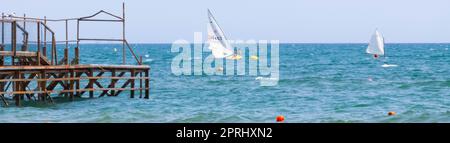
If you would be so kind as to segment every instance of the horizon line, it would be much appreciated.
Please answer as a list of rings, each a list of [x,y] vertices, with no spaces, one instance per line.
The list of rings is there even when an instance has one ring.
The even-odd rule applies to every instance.
[[[369,42],[280,42],[280,44],[366,44]],[[388,43],[384,43],[387,44],[450,44],[450,42],[390,42]],[[131,42],[128,44],[171,44],[173,43],[165,42]],[[121,43],[111,42],[109,43],[79,43],[82,44],[123,44]],[[62,43],[58,43],[57,45],[64,44]],[[205,44],[208,42],[205,42],[201,44]],[[72,45],[70,42],[69,45]],[[193,44],[195,43],[190,43]]]

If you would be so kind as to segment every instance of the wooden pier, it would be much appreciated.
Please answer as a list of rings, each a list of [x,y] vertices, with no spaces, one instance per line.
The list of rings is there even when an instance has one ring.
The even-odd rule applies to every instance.
[[[125,91],[129,91],[129,98],[149,98],[150,82],[149,65],[142,65],[142,57],[137,57],[125,38],[125,5],[123,5],[123,13],[122,17],[114,15],[108,12],[102,10],[90,16],[77,18],[63,19],[43,19],[37,18],[9,16],[2,13],[1,24],[0,65],[0,101],[4,106],[8,106],[11,101],[17,106],[21,106],[23,101],[55,103],[53,97],[63,97],[72,100],[76,98],[91,98],[109,96],[116,96]],[[121,65],[92,64],[86,63],[79,63],[79,49],[82,41],[102,41],[121,42],[123,47],[122,52],[123,60]],[[122,39],[80,38],[80,21],[98,22],[121,22],[123,27]],[[64,41],[56,41],[55,32],[48,26],[48,22],[64,23],[66,29]],[[68,21],[76,21],[76,40],[69,40]],[[61,59],[58,60],[57,43],[65,43],[64,53]],[[125,60],[126,52],[130,52],[136,61],[132,64],[127,64]],[[69,43],[76,44],[74,51],[73,57],[69,57]],[[96,15],[103,14],[110,15],[111,19],[96,19]]]

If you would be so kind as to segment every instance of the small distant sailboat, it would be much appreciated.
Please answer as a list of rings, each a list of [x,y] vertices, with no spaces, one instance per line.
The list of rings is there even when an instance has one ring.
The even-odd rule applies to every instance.
[[[385,47],[384,38],[378,30],[376,30],[374,34],[373,34],[371,38],[368,46],[365,53],[372,54],[375,59],[377,59],[381,56],[384,56],[385,59],[383,60],[386,60],[386,57],[385,50],[384,45]],[[386,61],[385,62],[382,66],[383,67],[395,67],[398,65],[391,65],[386,63]]]
[[[117,48],[114,48],[113,51],[116,52],[117,52]]]
[[[230,44],[223,31],[217,23],[214,17],[209,9],[208,10],[208,16],[209,22],[207,25],[207,30],[209,47],[212,51],[213,56],[216,58],[225,58],[234,60],[238,60],[242,58],[239,54],[235,53],[233,49],[234,49]]]

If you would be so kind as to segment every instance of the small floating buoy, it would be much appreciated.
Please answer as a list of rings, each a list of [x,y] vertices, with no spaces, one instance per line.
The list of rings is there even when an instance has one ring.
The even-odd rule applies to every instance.
[[[117,48],[114,48],[114,52],[117,52]]]
[[[370,77],[368,77],[368,81],[372,81],[374,80]]]
[[[258,56],[251,56],[250,59],[253,60],[258,60]]]
[[[391,116],[396,115],[396,112],[390,111],[392,112],[388,112],[388,116]]]
[[[283,122],[285,120],[284,116],[280,115],[276,117],[276,121],[279,122]]]

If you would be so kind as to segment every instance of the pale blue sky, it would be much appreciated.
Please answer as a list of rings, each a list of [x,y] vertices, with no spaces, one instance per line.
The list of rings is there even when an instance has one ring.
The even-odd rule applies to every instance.
[[[210,8],[229,39],[279,40],[283,42],[320,43],[367,42],[376,27],[384,34],[387,42],[450,42],[450,0],[376,0],[372,1],[354,0],[275,0],[271,1],[257,0],[173,0],[148,1],[127,0],[127,39],[131,42],[172,42],[179,39],[193,40],[193,32],[206,32],[206,26],[207,18],[206,9]],[[0,11],[5,12],[15,11],[19,15],[25,13],[30,16],[56,18],[75,17],[89,15],[101,9],[120,15],[122,0],[72,0],[68,1],[54,0],[41,0],[37,1],[27,0],[0,0]]]

